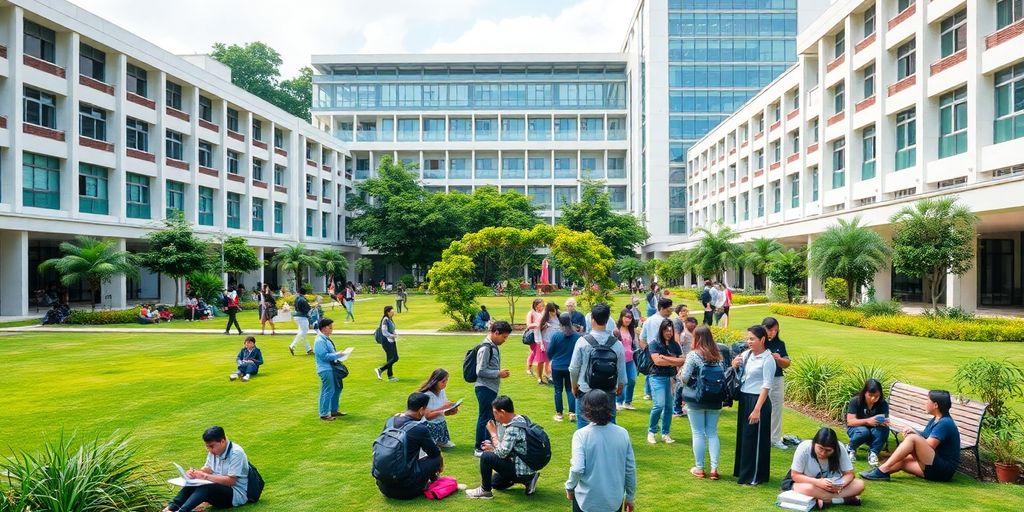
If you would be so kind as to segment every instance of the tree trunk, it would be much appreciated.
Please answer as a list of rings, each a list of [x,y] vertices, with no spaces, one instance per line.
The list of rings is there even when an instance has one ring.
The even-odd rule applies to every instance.
[[[853,300],[855,292],[855,287],[852,279],[847,278],[847,282],[848,302],[847,306],[853,306]]]
[[[174,277],[175,295],[174,293],[175,299],[174,305],[176,308],[179,304],[180,277]]]
[[[301,266],[295,270],[295,281],[293,293],[298,293],[298,291],[302,286],[301,270]]]
[[[932,307],[933,312],[937,309],[938,296],[943,292],[942,274],[938,269],[932,272],[932,280],[930,284],[930,291]]]

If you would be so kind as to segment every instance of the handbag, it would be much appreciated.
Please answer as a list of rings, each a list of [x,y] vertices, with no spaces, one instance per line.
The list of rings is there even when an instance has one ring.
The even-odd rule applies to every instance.
[[[347,378],[349,374],[349,369],[342,363],[334,363],[332,368],[334,373],[339,379],[339,380]]]
[[[378,327],[374,332],[374,334],[375,340],[377,344],[383,344],[386,340],[384,336],[380,327]]]
[[[536,343],[534,329],[528,329],[523,335],[523,345],[533,345]]]
[[[443,476],[430,483],[424,491],[424,496],[429,500],[440,500],[454,493],[458,488],[458,484],[455,478],[447,476]]]
[[[725,371],[725,385],[728,397],[724,404],[726,406],[731,406],[733,401],[740,399],[742,384],[742,377],[745,365],[750,355],[749,350],[743,353],[743,361],[739,368],[734,368],[731,366]]]

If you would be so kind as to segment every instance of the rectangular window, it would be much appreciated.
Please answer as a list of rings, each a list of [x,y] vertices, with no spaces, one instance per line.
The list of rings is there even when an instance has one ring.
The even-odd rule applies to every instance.
[[[836,114],[843,112],[845,108],[845,83],[840,81],[833,89],[834,110],[832,111]]]
[[[819,119],[816,117],[811,123],[811,143],[817,143],[819,140],[820,131],[819,128]]]
[[[906,110],[896,114],[896,157],[895,170],[902,170],[916,165],[916,112],[914,108]]]
[[[252,202],[252,216],[251,223],[252,221],[251,229],[255,232],[264,232],[264,221],[265,217],[264,208],[264,200],[254,198]]]
[[[913,39],[897,47],[897,80],[901,80],[915,74],[916,70],[915,53],[916,43]]]
[[[263,171],[264,161],[254,158],[253,158],[252,163],[252,179],[258,181],[264,181]]]
[[[285,167],[280,165],[274,165],[274,186],[285,186]]]
[[[321,213],[321,238],[327,238],[328,234],[329,217],[329,213]]]
[[[148,123],[129,117],[126,120],[126,147],[140,151],[148,152]]]
[[[449,161],[449,179],[470,179],[469,162],[467,158],[451,158]]]
[[[238,175],[239,173],[239,160],[240,154],[234,151],[229,150],[226,152],[227,160],[227,169],[228,173]]]
[[[812,171],[811,184],[811,190],[812,202],[817,202],[819,198],[819,172],[816,166]]]
[[[305,177],[305,193],[308,195],[315,195],[314,186],[314,182],[315,178],[313,176],[307,175]]]
[[[418,119],[398,119],[398,141],[419,141],[419,123]]]
[[[845,139],[840,139],[833,142],[832,157],[832,189],[836,189],[845,186]]]
[[[863,159],[861,179],[866,180],[876,177],[876,133],[874,125],[864,128],[862,135],[862,147]]]
[[[448,136],[450,141],[468,141],[472,140],[472,120],[467,118],[449,118],[449,132]]]
[[[835,35],[834,46],[834,58],[838,58],[844,54],[845,50],[845,30],[841,30]]]
[[[55,56],[55,50],[56,36],[55,31],[37,24],[28,20],[24,20],[23,26],[24,32],[24,53],[26,54],[51,63],[56,63]]]
[[[939,158],[944,158],[966,152],[967,146],[968,107],[967,102],[967,91],[965,86],[956,90],[940,96],[940,121]]]
[[[967,33],[966,10],[961,11],[947,18],[941,22],[940,28],[941,32],[940,41],[941,56],[946,57],[966,48]]]
[[[531,157],[527,160],[528,170],[527,178],[532,179],[547,179],[551,178],[551,171],[547,164],[547,159],[543,157]]]
[[[23,102],[24,114],[24,121],[27,123],[52,129],[56,129],[56,96],[25,85]]]
[[[863,37],[865,38],[875,33],[876,27],[876,6],[873,5],[865,11],[863,21]]]
[[[1022,137],[1024,137],[1024,64],[1017,65],[995,72],[995,94],[996,112],[994,124],[994,142],[999,143]]]
[[[686,187],[682,186],[671,186],[669,189],[669,209],[682,209],[686,208],[687,195],[686,192]]]
[[[790,153],[791,155],[799,153],[801,149],[799,131],[793,131],[790,139],[791,143],[791,149]],[[733,179],[729,182],[734,181]]]
[[[284,149],[284,138],[283,131],[278,128],[274,128],[274,148]]]
[[[262,121],[258,119],[252,119],[252,139],[258,141],[262,141]]]
[[[423,162],[423,179],[445,179],[445,160],[442,158],[425,158]]]
[[[682,213],[669,213],[669,224],[670,234],[686,234],[686,230],[687,226],[686,221],[686,215]]]
[[[904,11],[914,4],[916,0],[897,0],[897,4],[898,12],[902,13]]]
[[[776,181],[772,186],[773,200],[773,213],[778,213],[781,211],[782,197],[782,191],[780,182]]]
[[[620,179],[626,177],[625,166],[625,158],[621,157],[609,157],[607,160],[607,178],[612,179]]]
[[[200,95],[199,98],[199,118],[208,122],[213,122],[213,108],[212,101],[210,98]]]
[[[57,158],[25,152],[23,156],[23,178],[22,182],[23,198],[23,206],[52,209],[60,209],[60,163]]]
[[[741,195],[740,203],[742,214],[741,216],[743,221],[749,220],[750,211],[749,202],[749,193],[744,191]]]
[[[79,59],[80,69],[79,71],[81,75],[88,77],[101,82],[105,82],[105,53],[95,48],[84,43],[80,43]]]
[[[445,137],[445,120],[442,118],[425,118],[422,123],[423,137],[423,141],[443,141]]]
[[[575,159],[570,157],[558,157],[553,160],[554,176],[557,179],[576,179],[578,176]]]
[[[497,118],[477,118],[474,123],[475,131],[475,141],[496,141],[498,134],[498,123]]]
[[[214,226],[214,190],[210,188],[200,186],[198,192],[198,221],[199,225]]]
[[[781,149],[782,145],[781,141],[776,141],[772,143],[772,163],[777,163],[781,161],[782,152]]]
[[[555,119],[555,140],[564,141],[573,141],[577,140],[577,118],[560,117]]]
[[[764,192],[764,187],[762,186],[756,188],[756,215],[758,218],[763,217],[765,213]]]
[[[274,233],[279,234],[284,232],[284,207],[283,203],[278,202],[274,202],[274,209],[273,213],[274,217]]]
[[[799,174],[790,175],[791,208],[795,208],[799,207],[800,197],[800,183]]]
[[[498,177],[497,163],[495,158],[480,157],[475,160],[475,177],[479,179],[497,179]]]
[[[185,193],[185,184],[180,182],[172,181],[166,181],[166,218],[170,219],[184,213]]]
[[[213,145],[209,142],[200,140],[198,144],[198,161],[200,166],[211,168],[213,167]]]
[[[126,173],[126,214],[128,218],[149,219],[151,214],[150,211],[150,194],[149,177],[132,173]]]
[[[166,100],[167,106],[180,111],[182,110],[182,87],[178,84],[168,80],[165,87],[166,93]]]
[[[531,141],[546,141],[551,140],[551,118],[530,117],[528,121],[528,139]]]
[[[80,122],[80,136],[102,141],[107,141],[106,124],[106,112],[105,110],[82,103],[80,106],[79,112]]]
[[[227,211],[226,216],[228,228],[240,229],[241,219],[240,212],[241,202],[241,198],[238,193],[228,192],[226,195],[226,203]]]
[[[239,132],[239,112],[236,110],[231,108],[227,108],[227,129],[234,132]]]
[[[588,157],[584,157],[580,159],[581,178],[584,179],[593,180],[604,179],[603,170],[599,167],[597,158]]]
[[[863,100],[872,97],[875,93],[875,65],[872,63],[864,68],[862,73],[863,79]]]
[[[171,159],[182,161],[184,160],[183,134],[170,130],[166,130],[166,156]]]
[[[314,211],[307,208],[305,218],[305,232],[307,237],[313,237],[315,228],[314,223],[315,222]]]
[[[525,134],[525,120],[522,118],[501,118],[501,139],[504,141],[520,141],[524,140]]]
[[[143,97],[147,97],[148,89],[147,71],[134,65],[129,63],[126,68],[126,89],[130,92]]]
[[[524,159],[520,157],[503,157],[502,162],[501,177],[504,179],[523,179],[525,176],[524,163]]]
[[[997,0],[996,5],[997,28],[1001,29],[1024,18],[1024,2],[1021,0]]]
[[[532,206],[542,210],[551,210],[552,206],[552,195],[550,186],[530,186],[527,193],[530,198]]]
[[[105,215],[109,213],[108,194],[108,169],[98,166],[84,163],[80,163],[78,180],[79,184],[79,211],[83,213],[100,214]]]
[[[554,187],[555,203],[555,209],[562,209],[577,202],[577,186],[557,186]]]
[[[581,140],[604,140],[604,122],[603,118],[595,117],[585,117],[580,120],[580,136]]]

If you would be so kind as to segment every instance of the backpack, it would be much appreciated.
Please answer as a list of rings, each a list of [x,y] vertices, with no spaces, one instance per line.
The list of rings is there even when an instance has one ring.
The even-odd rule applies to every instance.
[[[742,378],[744,367],[750,355],[749,351],[743,352],[743,361],[739,368],[734,368],[731,366],[725,371],[723,383],[727,394],[726,398],[723,402],[723,406],[731,406],[733,401],[739,399],[741,394]]]
[[[524,345],[533,346],[536,342],[535,337],[535,333],[533,329],[528,329],[524,332],[522,340]]]
[[[485,344],[481,343],[466,352],[463,363],[463,377],[466,382],[470,383],[474,383],[478,380],[477,369],[477,363],[478,353]]]
[[[683,391],[683,400],[704,405],[720,406],[728,397],[727,389],[725,385],[725,371],[720,363],[705,363],[696,369]]]
[[[649,351],[649,347],[645,346],[644,348],[635,348],[633,354],[633,360],[638,372],[646,376],[652,372],[654,364]]]
[[[254,465],[250,463],[247,478],[247,497],[248,503],[257,503],[259,500],[264,489],[265,483],[262,477]]]
[[[372,476],[378,480],[390,484],[402,484],[412,471],[415,461],[407,458],[406,444],[408,431],[420,423],[415,421],[407,421],[400,427],[394,427],[395,419],[393,416],[387,423],[384,430],[373,443],[372,458]]]
[[[226,307],[229,305],[230,301],[229,297],[226,294],[222,293],[219,298],[219,302],[222,307]]]
[[[606,391],[613,391],[616,387],[618,374],[617,369],[618,356],[611,347],[615,341],[615,337],[609,337],[606,341],[607,345],[599,344],[593,336],[589,334],[584,337],[592,349],[589,360],[589,367],[587,373],[587,382],[590,388]]]
[[[522,416],[523,421],[526,425],[520,425],[520,428],[524,428],[526,432],[526,453],[522,453],[514,452],[515,456],[524,462],[532,471],[539,471],[545,467],[549,462],[552,456],[550,440],[548,436],[542,427],[530,421],[528,417]]]

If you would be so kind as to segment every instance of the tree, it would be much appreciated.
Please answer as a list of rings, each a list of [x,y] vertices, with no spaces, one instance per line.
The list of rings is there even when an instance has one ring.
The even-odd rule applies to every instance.
[[[706,228],[701,228],[696,231],[702,236],[690,253],[691,264],[704,276],[715,276],[716,280],[721,282],[725,271],[728,267],[738,264],[743,252],[742,247],[732,241],[739,235],[730,228],[718,223],[717,230],[713,231]]]
[[[231,68],[231,82],[247,91],[304,120],[310,120],[310,110],[312,98],[311,69],[307,67],[301,69],[299,75],[291,79],[280,81],[280,67],[284,61],[276,50],[262,42],[248,42],[242,45],[234,44],[214,43],[211,57]]]
[[[877,272],[888,262],[890,250],[880,235],[873,230],[860,225],[860,216],[850,220],[838,219],[838,224],[830,226],[810,245],[810,271],[822,279],[836,277],[844,279],[847,284],[847,302],[852,305],[861,287],[869,283]]]
[[[460,254],[456,254],[435,263],[427,273],[430,291],[441,304],[441,312],[453,319],[459,328],[469,328],[472,324],[472,319],[478,309],[476,302],[477,296],[487,293],[488,288],[478,282],[473,281],[474,271],[474,263],[470,257]]]
[[[621,258],[616,261],[614,269],[620,280],[624,280],[630,283],[635,282],[637,278],[643,277],[647,275],[649,270],[650,265],[632,256],[627,256]]]
[[[665,283],[674,282],[684,278],[687,273],[695,270],[691,252],[683,250],[673,253],[663,260],[660,260],[656,266],[656,273],[660,280]]]
[[[620,258],[627,256],[635,256],[637,248],[648,239],[649,234],[639,219],[628,213],[615,213],[611,207],[608,193],[602,191],[600,182],[584,181],[581,197],[579,202],[563,208],[559,224],[576,231],[590,231],[599,237],[604,245],[612,250],[613,257]]]
[[[950,274],[961,276],[973,267],[975,243],[975,231],[979,218],[965,206],[959,204],[955,196],[921,200],[911,206],[904,207],[890,218],[894,234],[892,260],[896,271],[908,276],[920,278],[929,277],[928,291],[933,309],[937,307],[938,300],[945,290],[946,276]]]
[[[190,292],[197,297],[201,298],[208,303],[213,302],[220,294],[223,289],[223,281],[221,276],[217,273],[205,271],[198,271],[188,274],[186,277]]]
[[[237,236],[233,236],[223,240],[222,247],[224,262],[224,270],[233,278],[236,283],[240,280],[240,274],[257,270],[262,266],[262,261],[259,260],[254,249],[248,245],[248,241],[243,237]]]
[[[95,309],[95,296],[101,289],[103,283],[108,282],[116,276],[123,275],[134,277],[138,276],[137,263],[135,256],[128,252],[119,249],[116,242],[97,239],[85,236],[78,236],[77,243],[63,242],[59,245],[62,257],[49,259],[41,263],[38,268],[40,273],[53,269],[60,275],[60,280],[63,285],[69,287],[82,281],[88,285],[93,309]]]
[[[615,286],[610,275],[615,262],[610,248],[605,245],[600,238],[590,231],[576,231],[563,228],[552,230],[547,226],[542,226],[546,238],[544,242],[551,247],[551,254],[555,261],[567,275],[578,277],[583,284],[583,288],[579,296],[581,307],[586,310],[598,303],[611,303],[611,294]]]
[[[464,223],[462,227],[465,233],[476,232],[487,227],[510,227],[524,229],[529,229],[541,222],[529,197],[515,191],[501,192],[494,186],[483,186],[475,189],[471,195],[459,194],[450,194],[457,197],[463,197],[464,202],[460,204],[459,219]]]
[[[368,257],[364,256],[359,258],[355,261],[355,268],[358,275],[358,280],[361,282],[365,282],[366,278],[365,275],[368,273],[373,271],[374,265],[372,259]]]
[[[739,259],[739,263],[750,270],[755,275],[755,283],[760,283],[763,289],[765,286],[764,279],[772,255],[782,252],[784,249],[783,245],[774,239],[764,238],[757,238],[747,243],[745,251]]]
[[[799,284],[807,279],[807,253],[803,250],[790,249],[785,251],[776,251],[769,256],[765,271],[774,286],[781,286],[785,287],[787,302],[792,303],[799,289]]]
[[[302,277],[306,269],[320,269],[320,261],[318,257],[308,251],[304,244],[300,243],[296,244],[286,244],[281,248],[277,249],[272,259],[272,263],[279,266],[283,270],[287,272],[292,272],[294,277],[294,287],[293,291],[297,293],[299,288],[303,286],[303,281]]]
[[[190,225],[184,219],[181,214],[165,220],[165,229],[148,233],[146,237],[150,246],[150,250],[139,255],[141,264],[152,271],[172,278],[175,283],[175,306],[179,304],[181,279],[193,272],[210,270],[209,245],[195,236]]]
[[[348,259],[342,252],[334,249],[326,249],[318,252],[317,257],[319,260],[319,269],[326,274],[328,283],[334,283],[336,276],[345,274],[348,270]]]

